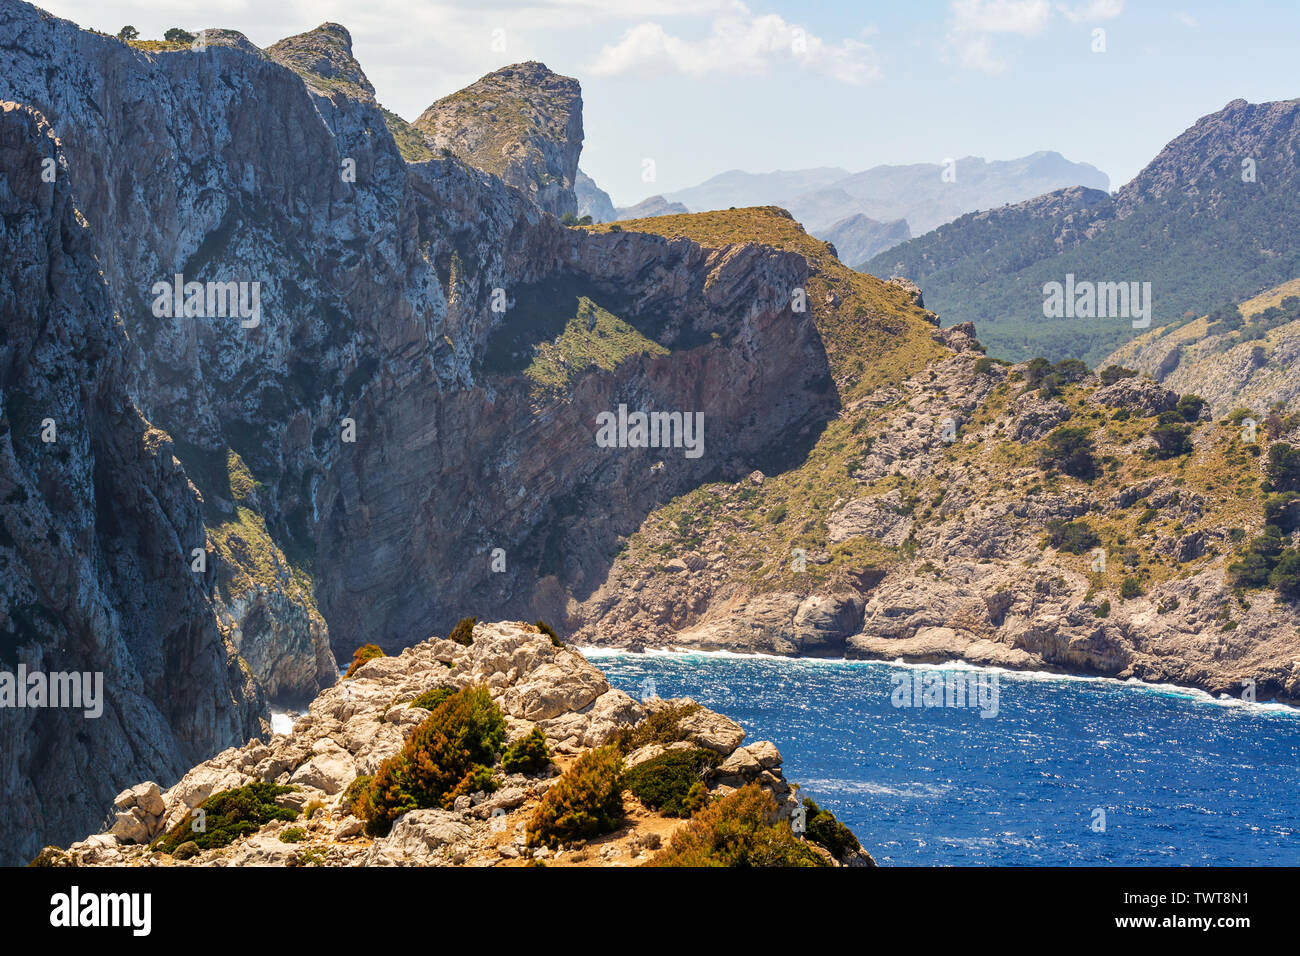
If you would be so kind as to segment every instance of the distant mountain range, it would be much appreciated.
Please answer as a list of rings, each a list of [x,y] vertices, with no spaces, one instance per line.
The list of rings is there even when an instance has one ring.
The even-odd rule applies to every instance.
[[[939,312],[945,323],[975,322],[992,354],[1015,360],[1041,355],[1051,359],[1080,358],[1096,363],[1144,329],[1123,316],[1059,319],[1044,318],[1044,285],[1054,282],[1151,283],[1150,328],[1189,320],[1230,301],[1238,301],[1300,275],[1300,249],[1294,241],[1294,225],[1300,215],[1300,100],[1255,104],[1238,99],[1199,121],[1167,145],[1139,175],[1113,195],[1080,188],[1059,190],[1016,205],[968,215],[861,263],[858,268],[876,275],[902,274],[923,287],[927,305]]]
[[[755,174],[739,170],[726,171],[697,186],[651,198],[614,214],[619,219],[766,205],[783,206],[815,236],[835,244],[843,262],[858,262],[967,213],[1017,202],[1064,187],[1082,186],[1105,191],[1109,188],[1108,176],[1089,164],[1071,162],[1056,152],[1042,151],[1018,159],[989,161],[974,156],[944,162],[875,167],[855,174],[834,166]],[[579,195],[580,214],[592,214],[594,222],[609,221],[601,216],[609,197],[586,176],[589,185],[587,206]]]

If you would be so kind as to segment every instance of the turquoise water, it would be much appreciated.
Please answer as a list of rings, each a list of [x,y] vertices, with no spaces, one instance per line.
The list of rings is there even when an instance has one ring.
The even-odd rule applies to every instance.
[[[1107,680],[1021,674],[962,667],[921,668],[875,662],[805,660],[713,654],[587,652],[615,686],[641,699],[650,677],[659,697],[689,696],[740,721],[752,741],[770,738],[785,757],[785,775],[850,826],[879,862],[898,865],[1300,865],[1300,712],[1279,705],[1218,701],[1196,691]],[[981,707],[895,707],[899,682],[953,671],[997,681],[996,716],[981,717]]]

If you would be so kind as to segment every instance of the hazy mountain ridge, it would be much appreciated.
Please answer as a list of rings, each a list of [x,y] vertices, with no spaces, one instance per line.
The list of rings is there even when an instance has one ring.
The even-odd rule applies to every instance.
[[[1123,317],[1078,321],[1048,320],[1043,315],[1043,284],[1063,281],[1068,273],[1091,282],[1145,281],[1152,284],[1153,327],[1201,314],[1227,300],[1240,300],[1300,274],[1300,252],[1291,240],[1292,225],[1300,214],[1296,160],[1300,153],[1300,102],[1251,104],[1236,99],[1218,112],[1202,118],[1172,142],[1110,201],[1081,202],[1064,192],[1013,207],[1001,215],[965,217],[877,256],[862,265],[868,272],[904,274],[923,285],[932,305],[950,321],[975,321],[994,353],[1015,359],[1039,355],[1100,360],[1139,332]]]
[[[883,223],[869,218],[861,214],[856,214],[837,222],[821,231],[820,237],[833,244],[841,261],[848,263],[859,262],[909,239],[912,235],[906,220],[901,219]]]
[[[787,210],[815,236],[835,243],[846,263],[858,262],[964,214],[1022,200],[1062,187],[1110,188],[1107,176],[1088,164],[1070,162],[1056,152],[1043,151],[1019,159],[987,161],[978,157],[967,157],[945,164],[882,165],[854,174],[832,167],[754,174],[735,169],[718,175],[697,186],[650,198],[638,206],[620,210],[621,219],[774,204]],[[850,233],[862,234],[860,238],[849,238]]]

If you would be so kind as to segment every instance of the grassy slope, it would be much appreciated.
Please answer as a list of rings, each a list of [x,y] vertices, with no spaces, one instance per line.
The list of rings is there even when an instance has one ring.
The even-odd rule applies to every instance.
[[[1115,364],[1154,374],[1156,363],[1176,349],[1182,349],[1181,360],[1165,384],[1187,390],[1202,391],[1224,411],[1229,407],[1249,407],[1259,417],[1277,403],[1294,405],[1295,388],[1287,364],[1294,353],[1297,328],[1296,320],[1283,317],[1267,320],[1258,318],[1267,310],[1279,306],[1286,297],[1300,296],[1300,279],[1293,279],[1237,304],[1246,324],[1241,330],[1226,332],[1216,325],[1212,330],[1207,314],[1184,323],[1150,331],[1113,352],[1100,366]],[[1254,349],[1263,348],[1267,359],[1246,384],[1226,395],[1224,389],[1235,380],[1221,377],[1222,372],[1255,363],[1249,356]],[[1231,404],[1224,408],[1225,397]]]
[[[785,586],[809,591],[838,571],[875,567],[890,560],[894,550],[863,538],[830,547],[827,542],[825,518],[838,498],[856,497],[861,492],[851,474],[854,465],[871,444],[872,423],[883,409],[849,410],[830,423],[801,467],[765,478],[763,485],[708,484],[676,499],[651,513],[640,531],[629,539],[624,560],[653,567],[698,547],[706,539],[721,541],[738,576],[760,587]],[[591,226],[592,232],[637,231],[688,238],[712,249],[736,243],[757,242],[803,255],[813,269],[807,288],[809,310],[825,345],[831,368],[845,406],[879,388],[896,385],[950,352],[931,337],[935,328],[926,310],[916,307],[905,290],[843,266],[822,241],[808,235],[797,222],[773,206],[660,217]],[[808,563],[806,573],[793,574],[787,564],[791,548],[829,552],[833,559],[827,564]]]
[[[1224,422],[1202,422],[1192,428],[1196,452],[1182,459],[1156,460],[1143,453],[1155,419],[1135,417],[1124,420],[1088,401],[1094,386],[1070,385],[1059,398],[1075,413],[1069,424],[1090,426],[1103,471],[1089,483],[1038,466],[1043,442],[1021,444],[1002,431],[1010,403],[1026,389],[1017,373],[997,387],[962,430],[963,439],[945,450],[942,463],[919,479],[891,473],[867,482],[854,476],[854,467],[886,417],[898,414],[906,399],[854,409],[853,400],[913,376],[924,382],[926,364],[952,354],[931,339],[932,328],[900,289],[845,268],[796,224],[771,209],[749,209],[621,222],[619,228],[685,236],[713,248],[740,241],[758,241],[804,254],[815,267],[808,298],[842,391],[846,411],[830,424],[802,467],[766,478],[761,485],[705,485],[657,509],[629,541],[622,558],[628,565],[655,568],[692,550],[725,550],[734,577],[762,591],[784,589],[808,593],[844,572],[916,565],[912,572],[942,574],[944,570],[916,557],[909,543],[894,548],[865,536],[829,546],[825,518],[844,501],[899,490],[905,510],[922,526],[964,519],[963,512],[943,509],[944,494],[953,482],[976,483],[992,496],[1026,497],[1069,490],[1082,491],[1099,506],[1084,519],[1099,536],[1110,557],[1105,572],[1090,577],[1097,599],[1118,602],[1121,580],[1133,576],[1146,588],[1169,578],[1190,576],[1212,562],[1225,566],[1235,556],[1222,547],[1184,565],[1152,548],[1158,537],[1178,537],[1202,529],[1240,528],[1252,534],[1263,525],[1258,460],[1238,439],[1239,429]],[[1151,478],[1163,478],[1204,500],[1204,514],[1183,524],[1164,513],[1150,514],[1146,498],[1120,510],[1101,505],[1115,492]],[[831,560],[793,574],[788,557],[795,547],[828,552]],[[1092,555],[1060,554],[1044,545],[1043,560],[1077,569],[1088,565]],[[1286,287],[1253,303],[1260,310],[1290,292]],[[841,296],[836,308],[825,303],[829,291]],[[608,223],[591,229],[610,231]]]

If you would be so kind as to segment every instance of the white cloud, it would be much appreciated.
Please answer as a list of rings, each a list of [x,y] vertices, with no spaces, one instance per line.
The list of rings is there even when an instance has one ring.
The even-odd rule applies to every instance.
[[[1175,13],[1175,18],[1186,27],[1191,28],[1197,28],[1200,24],[1198,19],[1185,11],[1179,11]]]
[[[1045,27],[1051,15],[1051,8],[1047,0],[954,0],[951,7],[952,15],[952,33],[1014,33],[1024,35],[1036,34]]]
[[[960,67],[994,75],[1005,72],[1007,63],[993,53],[991,35],[998,34],[1034,35],[1044,29],[1051,17],[1051,7],[1047,0],[955,0],[952,4],[946,46],[955,53]]]
[[[595,75],[610,75],[658,69],[698,77],[712,73],[763,74],[774,64],[785,60],[825,74],[849,85],[861,85],[881,75],[872,46],[858,39],[846,39],[834,45],[775,14],[755,15],[738,3],[712,19],[708,36],[695,41],[670,34],[659,23],[645,22],[628,29],[617,42],[602,47],[589,69]]]
[[[1060,9],[1067,19],[1073,23],[1090,22],[1112,19],[1118,16],[1123,12],[1124,0],[1087,0],[1087,2],[1079,3],[1073,5],[1061,4]]]
[[[1084,0],[1074,3],[1052,3],[1047,0],[952,0],[945,48],[961,67],[993,75],[1005,72],[1008,68],[1008,62],[994,53],[993,38],[997,35],[1035,36],[1048,28],[1057,10],[1071,23],[1093,22],[1112,19],[1123,12],[1124,0]]]
[[[993,55],[989,38],[985,36],[977,36],[967,40],[958,46],[959,60],[962,67],[994,75],[1005,72],[1007,65],[1005,61]]]

